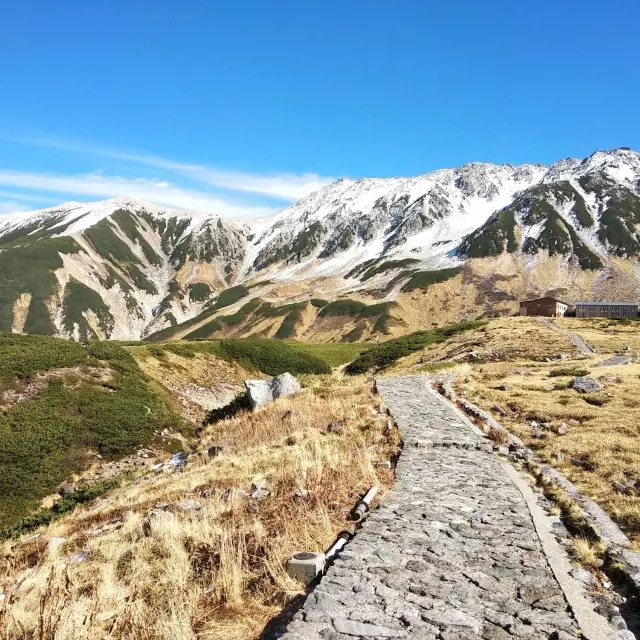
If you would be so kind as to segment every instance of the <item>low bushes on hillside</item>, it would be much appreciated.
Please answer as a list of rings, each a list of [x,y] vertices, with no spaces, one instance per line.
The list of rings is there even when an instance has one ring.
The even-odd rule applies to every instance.
[[[111,478],[80,487],[70,495],[57,501],[52,507],[41,509],[12,526],[0,531],[0,539],[7,539],[31,532],[43,525],[47,525],[61,516],[74,510],[76,506],[90,501],[117,487],[119,483],[117,479]]]
[[[29,296],[29,303],[23,331],[30,334],[45,335],[53,335],[55,331],[48,306],[48,301],[57,290],[58,284],[55,271],[63,267],[62,254],[76,254],[81,247],[69,236],[59,238],[41,238],[25,246],[7,244],[3,238],[3,247],[0,253],[0,330],[10,332],[14,323],[13,307],[23,294]]]
[[[332,367],[338,367],[352,361],[356,357],[361,353],[371,348],[369,344],[363,343],[320,343],[298,342],[290,342],[289,344],[295,349],[312,355],[319,358]]]
[[[291,312],[284,318],[280,326],[274,336],[277,339],[287,339],[295,337],[298,325],[302,320],[302,310],[298,309]]]
[[[391,312],[393,308],[399,306],[394,302],[385,302],[372,305],[368,305],[362,312],[360,317],[375,320],[373,328],[373,332],[387,334],[389,333],[389,323],[391,319]],[[399,319],[398,322],[403,323]]]
[[[219,319],[213,319],[213,320],[205,324],[191,332],[186,335],[184,339],[189,340],[194,340],[205,339],[209,337],[214,333],[218,331],[222,330],[223,326]]]
[[[355,319],[356,321],[366,319],[370,320],[373,324],[373,333],[389,333],[389,322],[391,318],[391,310],[397,304],[392,302],[388,302],[369,305],[357,300],[349,299],[338,299],[328,304],[322,308],[317,316],[322,318],[331,317],[346,317]],[[358,322],[355,328],[344,337],[344,342],[354,342],[360,339],[366,330],[367,325],[362,322]]]
[[[409,292],[418,289],[428,289],[431,285],[444,282],[457,276],[461,271],[461,266],[452,268],[430,271],[419,271],[414,274],[404,286],[402,290],[404,292]]]
[[[389,367],[401,358],[430,344],[441,342],[458,333],[477,328],[484,323],[474,321],[460,323],[432,331],[421,331],[387,341],[374,346],[370,349],[356,358],[353,362],[346,367],[345,371],[351,375],[363,374],[371,370],[379,370]]]
[[[224,359],[237,362],[243,366],[259,370],[269,375],[278,375],[287,371],[294,375],[303,373],[318,374],[331,373],[331,368],[328,363],[316,356],[297,349],[286,343],[273,339],[264,339],[250,338],[248,339],[225,339],[214,342],[215,348],[215,353]]]
[[[367,328],[366,322],[361,320],[356,323],[355,327],[344,336],[343,335],[342,342],[345,343],[357,343],[363,336]]]
[[[9,407],[0,416],[0,525],[12,526],[31,510],[62,481],[85,466],[89,450],[116,457],[129,453],[152,440],[155,431],[180,427],[181,420],[168,404],[168,400],[154,389],[127,350],[114,342],[91,342],[86,348],[79,344],[46,337],[1,336],[8,348],[0,353],[12,355],[11,366],[5,364],[2,370],[4,388],[20,390],[21,379],[44,371],[49,379],[38,379],[38,390],[35,395]],[[73,365],[80,365],[76,370],[67,370]]]
[[[152,342],[161,342],[173,338],[180,329],[186,330],[196,325],[203,320],[214,315],[218,311],[234,304],[248,295],[250,290],[243,285],[237,285],[222,291],[214,301],[205,304],[206,308],[196,317],[174,326],[171,326],[156,332],[144,338],[145,341]],[[191,337],[207,337],[203,336],[195,335]]]
[[[87,352],[81,344],[50,337],[0,333],[0,378],[26,378],[34,375],[40,371],[46,371],[52,368],[72,367],[87,362]]]
[[[84,316],[89,310],[94,313],[102,334],[107,336],[111,335],[115,320],[108,307],[100,295],[95,290],[76,280],[72,277],[66,285],[63,306],[63,321],[65,330],[72,336],[77,331],[76,339],[83,341],[90,339],[97,339],[99,336]]]
[[[319,313],[319,317],[342,316],[359,316],[365,309],[367,305],[363,302],[351,299],[340,299],[334,301],[323,307]]]
[[[204,283],[197,283],[189,286],[189,297],[192,302],[203,302],[207,300],[211,295],[211,290],[208,284]]]
[[[376,275],[392,270],[396,270],[411,266],[420,262],[419,259],[409,258],[398,260],[393,260],[385,261],[380,264],[369,267],[361,276],[361,280],[364,281],[368,280]]]
[[[156,357],[162,358],[165,351],[171,351],[185,357],[191,357],[196,353],[208,353],[230,362],[234,362],[249,370],[256,370],[269,375],[278,375],[287,371],[293,375],[302,374],[323,374],[331,372],[330,357],[336,357],[333,352],[326,360],[321,354],[316,355],[312,347],[298,343],[266,338],[229,338],[223,339],[193,341],[160,345],[150,345],[146,348]]]
[[[581,377],[589,375],[589,370],[579,367],[562,367],[550,371],[549,376],[552,377]]]

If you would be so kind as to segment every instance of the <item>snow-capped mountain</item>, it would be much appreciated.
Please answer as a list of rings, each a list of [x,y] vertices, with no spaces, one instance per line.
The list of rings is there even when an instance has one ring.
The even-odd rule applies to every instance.
[[[37,212],[7,216],[0,220],[0,330],[52,334],[80,338],[97,336],[122,339],[137,338],[153,328],[155,324],[178,323],[198,313],[209,299],[234,281],[246,251],[246,237],[240,228],[211,214],[185,213],[130,199],[114,199],[96,203],[69,203]]]
[[[425,261],[435,268],[449,262],[447,256],[463,236],[481,226],[493,212],[509,204],[516,193],[540,182],[546,171],[546,167],[529,165],[517,166],[474,163],[456,169],[447,169],[412,178],[362,179],[355,182],[345,179],[309,196],[276,216],[272,225],[257,238],[248,254],[250,273],[277,266],[275,278],[286,278],[298,275],[329,274],[352,269],[354,265],[367,260],[395,257],[414,257]],[[290,266],[283,270],[282,264]]]
[[[304,282],[310,298],[316,283],[329,279],[332,295],[369,292],[393,300],[412,277],[418,283],[421,273],[455,269],[470,260],[512,254],[534,269],[537,256],[555,256],[581,270],[604,271],[614,259],[640,256],[640,153],[624,148],[610,151],[598,151],[584,159],[564,159],[550,166],[475,163],[409,178],[340,180],[312,194],[271,218],[252,221],[224,221],[214,214],[177,211],[130,199],[117,199],[94,203],[69,203],[48,209],[0,218],[0,330],[52,334],[81,339],[94,336],[126,339],[137,338],[211,312],[221,291],[242,284],[247,288],[261,282]]]
[[[585,176],[602,177],[621,190],[620,198],[632,198],[640,193],[640,154],[627,149],[619,149],[609,152],[597,152],[583,160],[567,159],[546,167],[542,165],[494,165],[486,163],[471,163],[456,169],[445,169],[414,178],[364,179],[355,182],[343,179],[309,196],[277,215],[270,226],[256,239],[248,254],[249,273],[275,266],[275,278],[328,274],[352,269],[359,262],[384,258],[417,258],[427,267],[436,268],[450,265],[462,238],[481,228],[493,214],[507,208],[531,189],[529,200],[550,199],[550,206],[556,208],[553,190],[535,189],[539,185],[567,183],[572,187],[566,202],[583,201],[598,222],[608,196],[604,191],[588,187]],[[595,251],[606,253],[607,241],[597,242],[597,231],[587,225],[578,235],[586,234]],[[539,229],[527,229],[528,237],[535,236]],[[521,199],[521,210],[526,207]]]

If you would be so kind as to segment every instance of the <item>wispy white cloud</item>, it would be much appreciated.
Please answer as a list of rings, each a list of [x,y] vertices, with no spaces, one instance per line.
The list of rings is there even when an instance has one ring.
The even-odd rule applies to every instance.
[[[268,216],[278,210],[274,207],[248,205],[223,199],[214,194],[197,190],[181,188],[166,181],[143,178],[130,179],[118,176],[107,176],[100,174],[63,175],[23,172],[0,169],[0,185],[20,189],[30,189],[40,192],[49,192],[80,195],[102,198],[121,197],[131,197],[175,208],[210,212],[229,218]],[[17,203],[13,202],[10,206],[6,204],[6,212]],[[18,210],[25,210],[22,204]],[[37,195],[37,200],[43,196]]]
[[[30,203],[47,203],[51,201],[51,197],[40,196],[29,193],[22,193],[11,191],[0,190],[0,198],[6,198],[11,199],[17,201],[22,201]]]
[[[257,174],[221,169],[203,165],[180,162],[151,154],[126,151],[98,147],[54,136],[46,135],[42,136],[5,136],[13,141],[36,146],[53,148],[123,160],[176,173],[188,178],[222,189],[260,194],[288,202],[296,201],[336,180],[336,178],[312,173],[299,174],[285,173]]]
[[[21,212],[25,210],[25,207],[23,203],[20,203],[14,200],[0,200],[0,215],[4,215]]]
[[[23,193],[12,191],[0,190],[0,215],[16,213],[25,211],[35,207],[39,203],[48,203],[52,202],[50,197],[39,196],[29,193]]]

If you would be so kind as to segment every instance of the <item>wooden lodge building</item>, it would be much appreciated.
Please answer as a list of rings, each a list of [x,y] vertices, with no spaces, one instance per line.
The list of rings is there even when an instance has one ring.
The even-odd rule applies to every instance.
[[[564,317],[570,306],[569,304],[552,297],[543,297],[529,300],[521,301],[519,305],[519,315],[524,316]]]

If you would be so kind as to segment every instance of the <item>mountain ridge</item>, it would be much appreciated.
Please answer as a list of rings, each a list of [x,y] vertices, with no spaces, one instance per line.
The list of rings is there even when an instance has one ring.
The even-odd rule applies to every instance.
[[[291,288],[284,301],[302,301],[302,290],[318,297],[363,296],[390,302],[398,297],[409,282],[435,281],[428,273],[456,270],[471,261],[493,259],[512,253],[530,273],[544,257],[560,258],[565,268],[601,272],[612,268],[615,259],[631,260],[640,254],[640,154],[625,147],[609,151],[597,151],[584,159],[566,158],[550,165],[518,165],[475,162],[414,177],[341,179],[311,194],[272,217],[255,220],[227,220],[211,213],[180,211],[129,198],[117,198],[94,203],[67,203],[35,212],[15,214],[0,219],[0,268],[6,276],[0,286],[0,330],[48,334],[75,339],[102,338],[137,339],[192,319],[211,310],[221,292],[233,286],[259,287],[260,295],[283,303],[275,289]]]

